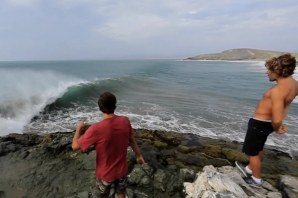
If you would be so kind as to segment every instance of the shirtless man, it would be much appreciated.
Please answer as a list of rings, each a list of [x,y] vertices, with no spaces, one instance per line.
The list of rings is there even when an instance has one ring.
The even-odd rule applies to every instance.
[[[294,72],[296,64],[295,58],[290,54],[285,54],[278,57],[274,57],[266,61],[265,65],[267,69],[267,74],[270,81],[276,81],[277,83],[268,90],[267,90],[258,104],[254,113],[254,117],[249,120],[248,127],[242,151],[249,156],[249,163],[246,167],[242,167],[239,163],[236,162],[237,167],[241,170],[246,177],[245,180],[248,184],[258,187],[262,186],[261,171],[261,163],[263,156],[263,149],[268,136],[270,134],[274,131],[278,134],[283,134],[288,131],[288,127],[283,124],[283,120],[287,115],[291,103],[298,94],[298,82],[291,76]]]

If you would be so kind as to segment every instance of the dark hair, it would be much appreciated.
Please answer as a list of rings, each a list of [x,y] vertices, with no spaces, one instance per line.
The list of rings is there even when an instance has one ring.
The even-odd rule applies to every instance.
[[[296,65],[296,61],[295,57],[288,53],[286,54],[284,54],[278,57],[274,57],[266,61],[265,66],[271,71],[277,74],[278,76],[285,77],[291,76],[294,72]]]
[[[115,109],[116,109],[116,105],[117,101],[115,95],[111,94],[113,93],[107,92],[105,92],[101,94],[98,100],[98,104],[100,111],[104,112],[102,113],[110,114],[114,113]]]

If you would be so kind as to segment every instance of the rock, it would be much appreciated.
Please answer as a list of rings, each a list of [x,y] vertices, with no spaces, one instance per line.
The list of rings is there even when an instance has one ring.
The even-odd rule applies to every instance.
[[[273,188],[270,184],[265,182],[265,186],[269,186],[269,187],[258,189],[252,187],[245,183],[240,174],[235,167],[230,166],[218,168],[216,168],[211,165],[203,167],[203,172],[199,172],[196,179],[193,183],[187,182],[184,183],[184,189],[187,198],[206,197],[217,197],[221,198],[228,197],[246,198],[251,197],[261,198],[266,197],[277,197],[281,198],[281,193],[279,193],[277,189]]]
[[[215,197],[222,196],[217,193],[224,193],[225,196],[232,197],[244,197],[242,198],[248,197],[241,187],[234,182],[226,175],[219,172],[212,165],[210,166],[205,166],[202,173],[198,173],[197,180],[193,183],[184,183],[185,189],[186,195],[187,193],[187,198],[204,197],[212,195],[214,195]]]
[[[247,161],[247,157],[243,152],[242,154],[241,150],[236,150],[228,148],[224,148],[223,147],[222,152],[226,157],[228,159],[234,161],[241,161],[239,162]]]
[[[189,182],[194,180],[196,175],[196,174],[192,169],[182,168],[181,170],[180,168],[179,177],[181,180],[182,181],[184,181]]]
[[[158,148],[159,149],[163,149],[167,147],[168,146],[167,143],[166,143],[159,141],[154,141],[154,146]]]
[[[156,131],[137,129],[136,134],[136,139],[147,163],[143,165],[136,164],[135,155],[129,147],[128,152],[128,158],[129,172],[127,194],[128,198],[153,198],[157,197],[168,198],[181,198],[186,196],[183,190],[185,182],[193,183],[198,173],[209,171],[202,180],[202,197],[233,197],[242,195],[240,188],[250,197],[260,197],[259,192],[246,184],[241,177],[239,171],[234,166],[234,160],[245,162],[247,160],[241,152],[242,144],[221,140],[212,139],[195,135],[163,131]],[[57,132],[59,133],[35,134],[12,134],[0,138],[0,197],[42,197],[46,198],[57,197],[70,197],[74,198],[91,196],[91,187],[95,187],[95,152],[93,148],[84,153],[79,151],[74,152],[71,148],[73,132]],[[297,176],[298,162],[286,154],[266,147],[264,150],[265,156],[263,170],[266,188],[260,190],[262,195],[273,198],[280,196],[280,192],[276,189],[280,174]],[[230,185],[232,181],[236,183],[237,187]],[[192,189],[194,185],[188,185]],[[208,183],[205,187],[204,181]],[[214,165],[212,167],[206,165]]]
[[[298,177],[289,176],[285,175],[282,175],[281,177],[280,184],[280,188],[284,197],[289,198],[297,198],[298,196]]]
[[[133,185],[137,185],[143,187],[149,187],[151,184],[152,176],[153,178],[154,169],[147,164],[143,164],[145,165],[135,165],[134,169],[128,175],[128,182]]]
[[[0,198],[5,198],[6,194],[5,196],[5,192],[0,190]]]
[[[86,191],[78,193],[77,198],[89,198],[89,193]]]
[[[180,144],[177,148],[178,151],[184,153],[190,153],[193,149],[186,146],[181,145]]]
[[[298,160],[298,148],[297,150],[293,149],[290,150],[290,155],[294,160]]]

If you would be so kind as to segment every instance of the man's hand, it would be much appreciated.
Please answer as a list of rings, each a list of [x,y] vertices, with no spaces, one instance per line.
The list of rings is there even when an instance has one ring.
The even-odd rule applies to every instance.
[[[73,139],[72,144],[72,148],[73,150],[77,150],[81,148],[80,147],[78,143],[79,142],[77,142],[81,135],[80,133],[81,129],[85,126],[84,121],[85,120],[82,120],[78,122],[77,125],[75,133]]]
[[[277,131],[275,132],[278,134],[283,134],[287,132],[288,131],[288,127],[285,125],[281,125]]]
[[[139,156],[141,157],[136,157],[136,160],[138,164],[145,164],[145,160],[144,160],[143,156]]]
[[[85,125],[85,121],[83,120],[79,121],[77,124],[77,128],[75,129],[79,129],[79,130],[83,128]]]

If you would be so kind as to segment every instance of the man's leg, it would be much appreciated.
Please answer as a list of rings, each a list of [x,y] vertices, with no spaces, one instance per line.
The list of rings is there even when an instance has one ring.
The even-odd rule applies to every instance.
[[[114,181],[116,182],[116,186],[114,187],[116,187],[115,191],[116,189],[117,198],[125,198],[125,196],[127,185],[127,177],[123,177],[125,178],[119,178],[121,179]]]
[[[250,177],[245,177],[244,179],[246,183],[250,185],[255,187],[260,188],[262,187],[263,181],[261,178],[261,166],[262,156],[262,152],[259,152],[258,155],[254,156],[249,156],[249,163],[248,168],[251,169],[252,173],[252,176]]]
[[[106,182],[102,180],[98,179],[96,179],[96,186],[92,193],[93,197],[96,198],[105,198],[109,197],[110,190],[111,188],[111,184],[113,183]]]
[[[249,156],[249,167],[252,171],[253,176],[257,178],[261,178],[261,163],[262,157],[262,153],[261,151],[258,155],[254,156]]]
[[[263,151],[261,151],[259,153],[261,163],[263,160]]]
[[[117,198],[125,198],[125,194],[117,194]]]

